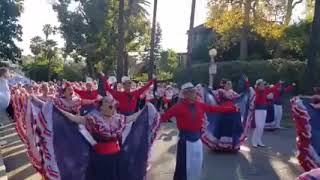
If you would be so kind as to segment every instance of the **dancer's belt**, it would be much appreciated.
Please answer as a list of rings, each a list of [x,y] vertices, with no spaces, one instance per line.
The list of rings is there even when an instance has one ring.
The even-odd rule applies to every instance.
[[[281,99],[280,98],[276,100],[275,99],[274,104],[278,105],[282,105],[283,104]]]
[[[129,116],[135,113],[134,111],[132,112],[119,112],[122,114],[126,116]]]
[[[200,139],[201,135],[201,133],[199,132],[193,132],[181,130],[180,129],[179,136],[181,140],[185,140],[189,141],[194,142]]]
[[[267,110],[268,109],[268,105],[257,105],[256,104],[255,109],[260,110]]]
[[[112,141],[97,143],[94,147],[95,151],[100,154],[114,154],[119,152],[120,150],[120,148],[118,140],[110,140]]]

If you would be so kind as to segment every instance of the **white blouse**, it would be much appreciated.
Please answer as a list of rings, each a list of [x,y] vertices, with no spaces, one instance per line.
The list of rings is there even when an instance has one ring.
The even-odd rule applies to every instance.
[[[8,80],[3,78],[0,78],[0,110],[4,110],[9,106],[11,94],[8,83]]]

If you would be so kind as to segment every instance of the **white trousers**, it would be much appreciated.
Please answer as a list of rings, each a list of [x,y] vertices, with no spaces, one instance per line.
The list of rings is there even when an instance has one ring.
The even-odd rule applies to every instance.
[[[256,128],[254,130],[252,137],[252,144],[255,145],[262,144],[262,138],[264,130],[265,122],[266,122],[267,110],[255,110],[255,122]]]
[[[200,180],[201,178],[202,172],[203,154],[203,145],[201,139],[199,139],[199,140],[195,142],[191,142],[187,141],[186,144],[186,165],[187,171],[186,169],[187,175],[187,180]]]
[[[276,105],[275,103],[274,108],[274,118],[276,126],[276,128],[280,128],[282,118],[283,114],[283,106],[281,105]]]

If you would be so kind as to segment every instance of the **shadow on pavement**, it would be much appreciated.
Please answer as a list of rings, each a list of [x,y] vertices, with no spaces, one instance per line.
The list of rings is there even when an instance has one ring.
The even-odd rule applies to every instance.
[[[20,144],[18,144],[17,147],[10,150],[6,151],[2,154],[5,158],[6,157],[12,154],[16,153],[25,149],[24,145]]]
[[[210,151],[206,146],[204,149],[204,160],[203,175],[202,180],[222,179],[231,180],[240,180],[249,179],[245,176],[247,175],[243,172],[248,171],[251,165],[247,158],[241,153],[230,153],[214,152]]]
[[[27,156],[25,151],[21,151],[21,152],[15,155],[11,155],[7,157],[4,157],[4,159],[6,166],[7,172],[9,171],[13,171],[25,165],[29,164],[29,160]]]
[[[30,177],[36,173],[33,167],[31,165],[29,166],[18,173],[14,174],[13,176],[9,177],[9,180],[23,180],[28,178],[29,177]],[[40,178],[38,179],[40,180]],[[36,180],[35,178],[34,180]]]
[[[16,129],[12,127],[13,128],[9,128],[1,131],[0,133],[0,137],[2,137],[8,134],[11,134],[16,132]]]
[[[5,148],[9,148],[20,145],[23,143],[19,140],[20,141],[16,141],[10,142],[4,146],[2,147]]]
[[[6,145],[2,147],[2,154],[5,166],[6,166],[6,172],[9,180],[26,180],[24,179],[37,180],[41,178],[36,177],[37,173],[30,163],[26,152],[26,147],[24,146],[15,130],[15,125],[16,124],[12,123],[4,126],[0,127],[1,140],[3,140],[8,141]]]

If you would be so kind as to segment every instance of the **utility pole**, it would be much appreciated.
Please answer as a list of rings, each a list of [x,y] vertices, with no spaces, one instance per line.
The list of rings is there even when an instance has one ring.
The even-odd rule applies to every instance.
[[[192,58],[192,48],[193,34],[194,22],[195,14],[196,0],[192,0],[191,13],[190,20],[190,24],[188,34],[188,44],[187,51],[188,49],[187,62],[187,70],[188,76],[190,79],[187,80],[191,80],[191,72]]]

